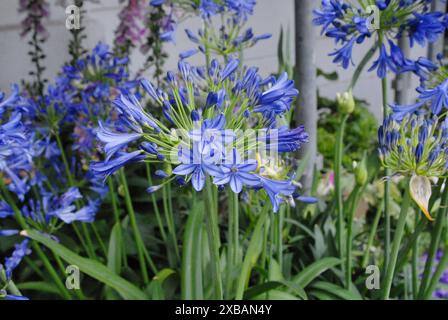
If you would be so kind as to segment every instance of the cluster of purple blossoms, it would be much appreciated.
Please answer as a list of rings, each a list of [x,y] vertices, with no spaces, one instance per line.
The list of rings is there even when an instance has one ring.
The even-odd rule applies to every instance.
[[[322,27],[322,34],[334,39],[343,46],[329,55],[334,56],[334,62],[339,63],[346,69],[353,63],[352,54],[354,45],[364,43],[366,39],[377,36],[375,46],[380,55],[368,71],[376,70],[378,77],[384,78],[388,71],[399,73],[412,71],[418,75],[425,72],[427,68],[432,68],[432,63],[423,57],[414,61],[405,56],[397,44],[397,39],[404,37],[409,38],[411,48],[416,43],[422,46],[434,42],[443,35],[448,25],[448,18],[444,13],[431,11],[431,2],[441,0],[417,0],[413,1],[391,0],[378,0],[373,4],[369,6],[361,3],[357,8],[351,1],[337,0],[323,0],[319,9],[314,10],[315,17],[314,24]]]
[[[116,58],[109,51],[109,46],[98,44],[93,52],[73,65],[64,66],[54,85],[49,85],[46,95],[35,97],[26,97],[21,94],[18,86],[13,84],[10,97],[0,92],[0,182],[2,198],[0,205],[0,219],[7,221],[7,229],[0,227],[0,236],[16,237],[21,229],[29,227],[47,234],[53,234],[66,224],[77,222],[92,223],[103,199],[108,194],[108,188],[89,171],[89,162],[98,158],[99,154],[96,145],[96,129],[98,121],[106,123],[114,122],[119,130],[118,115],[110,109],[111,101],[122,92],[129,92],[136,84],[129,80],[125,69],[126,59]],[[28,241],[18,244],[13,254],[5,263],[6,273],[8,278],[27,252]],[[19,213],[22,223],[15,229],[10,228]],[[59,136],[71,133],[67,144],[63,146]]]
[[[151,106],[161,106],[166,120],[156,118],[143,107],[143,102],[135,95],[122,95],[114,102],[122,124],[127,122],[128,132],[117,132],[102,125],[97,138],[103,142],[106,160],[91,163],[91,170],[104,179],[131,162],[145,162],[162,167],[155,172],[157,177],[165,181],[159,185],[149,187],[147,192],[155,192],[164,185],[173,181],[182,186],[191,182],[195,191],[201,191],[207,183],[212,183],[222,189],[227,184],[234,193],[240,193],[244,187],[254,190],[264,190],[272,202],[273,210],[277,211],[281,203],[286,200],[291,203],[294,198],[314,203],[315,199],[301,197],[296,193],[297,185],[289,174],[287,168],[279,169],[282,165],[281,156],[296,151],[309,139],[303,126],[293,129],[280,125],[281,119],[290,109],[291,103],[298,93],[294,86],[294,82],[284,74],[278,78],[274,77],[262,79],[255,68],[242,68],[237,59],[232,59],[223,67],[214,59],[208,67],[194,67],[182,60],[178,64],[179,73],[167,73],[168,90],[157,89],[149,82],[145,80],[141,82]]]
[[[42,22],[44,18],[49,18],[49,3],[45,0],[19,0],[19,12],[27,15],[21,23],[22,27],[22,31],[21,36],[23,37],[27,35],[32,32],[36,32],[42,39],[46,39],[48,36],[48,32]]]
[[[115,45],[118,53],[127,53],[127,49],[130,47],[135,47],[140,45],[145,36],[147,30],[144,25],[144,21],[147,4],[147,0],[128,0],[126,5],[119,14],[120,23],[115,33]],[[126,0],[122,0],[120,2],[122,3]]]

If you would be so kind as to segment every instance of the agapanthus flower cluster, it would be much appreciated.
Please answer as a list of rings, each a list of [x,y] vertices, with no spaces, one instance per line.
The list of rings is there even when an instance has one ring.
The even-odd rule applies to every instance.
[[[129,48],[138,46],[142,41],[147,31],[144,25],[145,11],[148,4],[147,0],[126,0],[126,5],[119,14],[120,23],[115,33],[115,51],[121,55],[125,56],[129,54]],[[120,0],[122,4],[125,0]]]
[[[95,136],[95,131],[98,121],[107,121],[115,116],[110,107],[111,102],[122,90],[126,91],[131,89],[136,84],[130,80],[126,68],[128,58],[116,58],[109,50],[109,46],[99,43],[88,56],[79,60],[74,66],[68,65],[64,66],[61,74],[56,80],[55,85],[50,87],[48,99],[45,104],[57,109],[60,125],[74,125],[72,136],[74,140],[73,149],[86,157],[85,164],[96,155]]]
[[[156,89],[150,82],[143,80],[142,85],[147,94],[151,105],[162,107],[166,120],[156,118],[143,107],[141,102],[135,95],[122,95],[114,102],[119,114],[119,119],[128,126],[128,133],[118,132],[102,125],[97,138],[103,142],[106,161],[91,163],[91,170],[101,177],[107,177],[128,163],[144,161],[160,167],[155,174],[165,181],[159,185],[150,186],[147,192],[155,192],[165,184],[174,181],[181,186],[190,183],[196,191],[201,191],[208,182],[221,187],[228,185],[233,192],[240,193],[244,187],[258,190],[263,189],[271,200],[274,211],[278,210],[281,202],[298,196],[294,179],[287,171],[273,170],[269,167],[278,163],[276,160],[282,155],[298,150],[308,138],[303,126],[293,129],[281,125],[282,117],[290,110],[291,104],[298,92],[294,87],[294,82],[284,74],[278,78],[272,77],[263,80],[255,68],[242,68],[238,60],[232,59],[223,67],[214,59],[208,67],[194,67],[181,60],[178,66],[179,71],[177,75],[171,72],[167,74],[168,90]]]
[[[421,114],[426,112],[436,115],[443,113],[448,109],[448,71],[447,67],[441,64],[438,66],[434,64],[431,68],[431,72],[424,73],[421,78],[421,85],[417,88],[418,96],[416,104],[406,105],[391,105],[392,110],[394,113],[394,117],[398,119],[402,118],[405,114],[414,113]]]
[[[314,10],[315,15],[314,24],[322,26],[322,34],[334,39],[336,43],[340,43],[342,47],[329,55],[334,56],[334,62],[340,64],[346,69],[353,63],[352,54],[354,45],[364,43],[367,38],[376,37],[376,45],[379,50],[379,56],[371,67],[370,71],[376,70],[378,77],[384,78],[389,70],[396,73],[412,71],[418,74],[426,67],[427,59],[412,60],[405,56],[397,44],[397,39],[404,37],[409,38],[411,48],[416,43],[422,46],[434,42],[443,35],[448,25],[447,16],[440,12],[431,12],[431,2],[441,0],[419,0],[405,1],[401,0],[373,1],[365,1],[323,0],[319,9]]]
[[[396,120],[391,116],[387,118],[379,129],[378,137],[380,158],[384,166],[396,174],[411,177],[410,185],[412,197],[422,209],[428,219],[432,220],[427,208],[427,203],[431,194],[431,185],[430,178],[441,178],[446,177],[448,168],[448,119],[435,116],[428,118],[423,115],[410,114],[405,116],[401,121]]]
[[[161,1],[155,0],[150,3],[155,6],[163,6],[173,8],[186,13],[193,11],[202,18],[204,22],[203,26],[196,34],[190,30],[186,30],[187,35],[190,40],[198,46],[199,49],[189,50],[180,54],[180,58],[186,58],[200,51],[204,53],[217,55],[227,57],[253,46],[259,41],[265,39],[270,38],[271,34],[266,34],[255,36],[251,28],[244,29],[248,16],[252,15],[256,4],[256,0],[231,0],[221,1],[217,0],[185,1]],[[170,30],[165,31],[164,38],[170,40],[174,40],[175,26],[176,22],[171,19],[172,22]],[[221,25],[216,26],[214,18],[220,16]]]
[[[41,127],[31,119],[26,117],[28,110],[19,108],[25,99],[14,92],[15,98],[8,98],[3,102],[0,117],[0,182],[1,189],[0,212],[0,220],[7,221],[9,226],[16,222],[16,229],[0,227],[0,237],[10,237],[17,236],[20,230],[27,227],[32,227],[39,231],[51,234],[60,228],[64,223],[69,224],[75,221],[92,222],[98,208],[99,201],[89,201],[89,205],[82,205],[81,202],[74,204],[83,198],[77,188],[66,189],[67,180],[63,179],[64,170],[60,159],[61,152],[55,143],[51,141],[49,131]],[[11,277],[12,272],[29,252],[27,239],[16,245],[11,257],[5,259],[5,268],[7,279]]]
[[[5,112],[1,114],[0,133],[0,170],[1,178],[10,191],[16,194],[18,198],[23,200],[30,187],[29,182],[33,183],[32,177],[28,175],[24,175],[24,172],[32,172],[32,163],[31,159],[34,153],[32,143],[30,143],[25,127],[21,121],[22,115],[19,113],[10,114]]]

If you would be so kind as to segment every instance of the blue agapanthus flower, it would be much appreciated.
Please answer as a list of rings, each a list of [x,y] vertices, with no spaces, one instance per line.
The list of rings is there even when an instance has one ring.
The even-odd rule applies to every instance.
[[[418,71],[417,62],[406,57],[396,43],[397,39],[404,37],[409,38],[411,47],[416,43],[422,46],[437,41],[444,33],[447,27],[447,16],[440,12],[431,12],[431,2],[436,0],[422,0],[404,1],[400,0],[376,1],[367,4],[360,2],[358,6],[353,1],[337,0],[322,0],[320,8],[313,11],[315,16],[314,24],[322,27],[322,34],[334,39],[336,43],[340,43],[342,47],[329,54],[335,57],[334,62],[342,65],[345,70],[352,64],[352,53],[354,45],[364,43],[367,38],[375,37],[377,51],[379,51],[379,56],[370,70],[377,70],[378,77],[384,78],[389,70],[395,73]]]
[[[5,94],[1,92],[0,93],[0,116],[5,110],[5,108],[15,105],[18,100],[20,99],[19,90],[19,85],[15,84],[11,86],[11,94],[9,97],[5,99]]]
[[[235,193],[240,193],[242,190],[244,185],[252,187],[260,186],[261,182],[260,178],[254,173],[257,169],[258,165],[257,160],[251,159],[244,161],[241,159],[239,153],[235,147],[226,158],[226,160],[220,168],[222,173],[216,176],[213,182],[219,186],[229,184],[230,188]]]
[[[122,123],[126,124],[127,130],[122,131],[112,130],[113,124],[108,128],[102,127],[98,135],[104,146],[105,161],[96,161],[91,163],[91,171],[99,177],[104,178],[131,162],[144,161],[156,166],[157,178],[165,180],[159,185],[150,186],[147,192],[156,192],[164,185],[173,181],[181,185],[191,183],[194,190],[201,192],[208,182],[221,187],[228,185],[233,192],[239,193],[245,188],[257,190],[265,190],[276,212],[285,198],[292,199],[297,186],[292,179],[286,166],[281,169],[271,169],[275,162],[270,160],[271,154],[278,153],[284,154],[295,151],[307,142],[308,136],[302,126],[293,129],[283,126],[277,127],[277,123],[289,110],[298,92],[294,87],[294,81],[288,79],[287,74],[282,74],[279,78],[271,77],[264,79],[259,75],[256,68],[243,68],[237,59],[230,59],[227,64],[221,65],[214,59],[207,68],[193,66],[182,60],[178,64],[178,75],[170,71],[167,75],[167,90],[158,89],[145,79],[141,82],[147,96],[139,97],[128,94],[120,96],[115,103]],[[165,120],[156,118],[143,107],[148,104],[157,105],[163,108]]]

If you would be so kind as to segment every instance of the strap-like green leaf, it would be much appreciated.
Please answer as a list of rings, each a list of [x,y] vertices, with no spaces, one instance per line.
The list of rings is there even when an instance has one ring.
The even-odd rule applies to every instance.
[[[110,237],[108,252],[107,264],[108,268],[118,275],[120,274],[122,265],[122,240],[123,242],[122,236],[121,229],[120,231],[121,225],[118,223],[116,223],[113,228]]]
[[[340,259],[332,257],[328,257],[320,260],[308,266],[304,269],[297,275],[294,278],[293,282],[297,284],[301,287],[304,288],[307,286],[324,272],[333,267],[341,263]]]
[[[260,216],[256,225],[244,260],[243,265],[240,276],[238,281],[236,295],[236,299],[239,300],[243,299],[244,291],[247,286],[249,282],[251,272],[257,261],[261,251],[261,247],[263,242],[262,238],[263,236],[263,227],[267,217],[267,215],[264,211]]]
[[[245,292],[244,297],[245,300],[249,300],[271,291],[280,287],[285,287],[289,289],[299,298],[305,300],[308,298],[304,290],[297,285],[291,282],[287,281],[280,280],[278,281],[270,281],[254,287],[250,288]]]
[[[313,283],[312,287],[319,290],[335,295],[337,298],[345,300],[362,300],[362,298],[359,294],[345,289],[332,283],[324,282],[318,282],[314,284]]]
[[[122,298],[129,300],[144,300],[148,298],[144,293],[134,285],[126,280],[118,276],[107,267],[100,263],[80,256],[60,244],[36,231],[32,230],[21,231],[21,235],[27,237],[36,241],[50,249],[68,263],[79,267],[80,271],[114,289],[119,293]]]

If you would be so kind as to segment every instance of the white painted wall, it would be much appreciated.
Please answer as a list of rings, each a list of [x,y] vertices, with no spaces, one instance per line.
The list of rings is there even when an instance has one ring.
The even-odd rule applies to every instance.
[[[294,0],[258,0],[256,11],[249,24],[256,34],[273,33],[273,38],[260,43],[246,53],[246,64],[259,66],[262,73],[266,75],[277,70],[277,45],[281,26],[294,30]],[[8,92],[10,83],[17,82],[26,77],[31,67],[27,53],[27,40],[20,38],[20,22],[23,17],[17,13],[18,0],[0,0],[0,91]],[[118,0],[101,0],[101,4],[87,4],[87,14],[86,18],[88,38],[87,45],[91,48],[99,41],[112,44],[114,36],[114,31],[118,23],[117,14],[120,8]],[[51,36],[44,47],[47,54],[46,69],[45,76],[50,79],[56,74],[63,63],[68,60],[67,46],[69,33],[65,28],[65,12],[64,8],[51,4],[51,18],[46,24]],[[335,82],[319,79],[319,90],[323,96],[334,97],[336,93],[346,89],[350,80],[353,69],[346,71],[332,63],[332,58],[327,55],[333,50],[333,41],[320,36],[316,31],[316,59],[318,67],[328,72],[337,70],[339,74],[339,80]],[[355,91],[355,95],[369,101],[372,110],[380,119],[381,101],[380,84],[374,73],[365,73],[361,76],[359,84]],[[166,48],[170,55],[166,68],[168,70],[176,68],[178,52],[192,48],[183,31],[187,27],[195,31],[200,25],[200,20],[192,19],[185,22],[179,27],[176,46],[168,44]],[[145,59],[139,52],[135,52],[132,57],[132,69],[136,71]],[[355,63],[360,61],[364,50],[357,48],[354,53],[354,59]],[[425,50],[416,47],[413,51],[413,56],[420,56],[425,54]],[[293,41],[293,32],[291,32],[291,41]],[[292,51],[295,46],[291,43]],[[316,0],[316,6],[320,2]],[[414,82],[414,88],[418,82]]]

